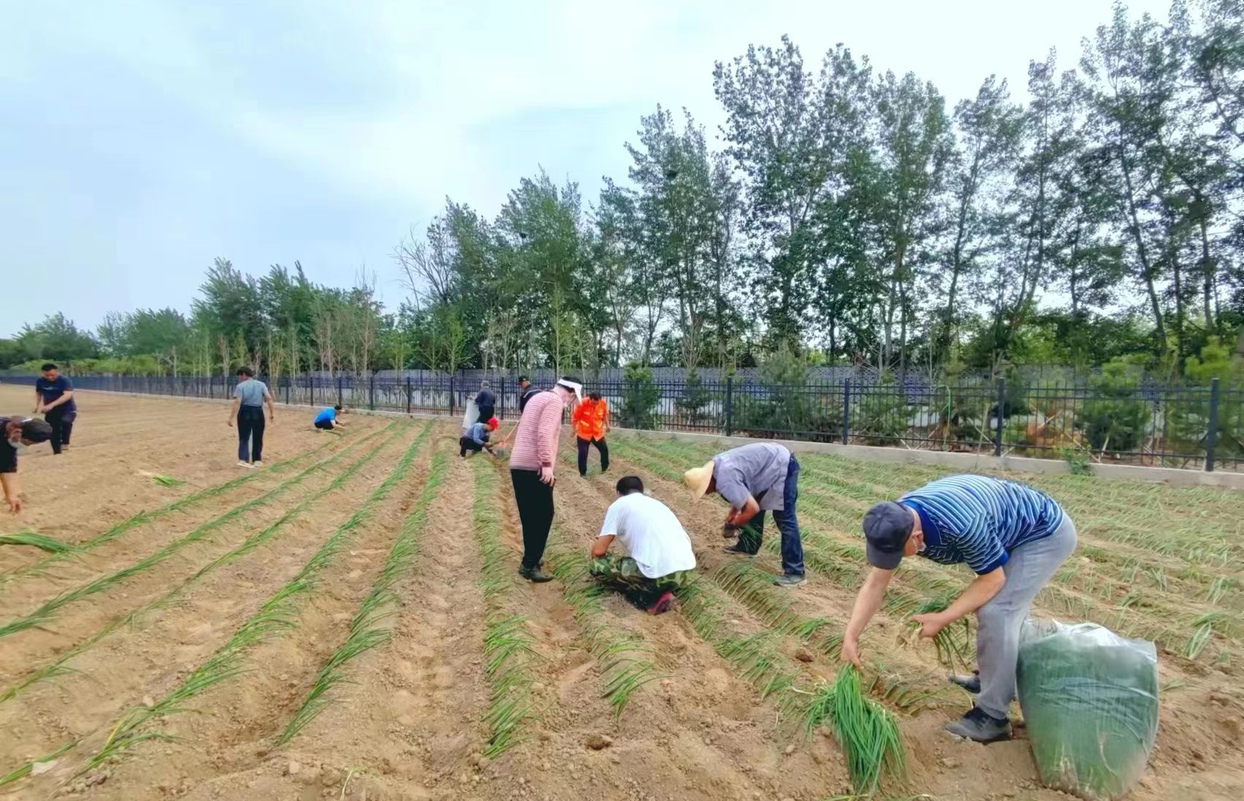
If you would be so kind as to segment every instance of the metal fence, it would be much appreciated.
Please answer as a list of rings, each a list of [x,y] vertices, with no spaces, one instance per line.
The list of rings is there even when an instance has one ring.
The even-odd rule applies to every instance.
[[[614,423],[623,427],[940,450],[1205,469],[1237,469],[1244,460],[1244,391],[1221,388],[1217,380],[1207,387],[1096,388],[1076,385],[1027,387],[1001,380],[934,386],[908,382],[876,383],[850,380],[780,385],[729,378],[699,381],[614,378],[589,383],[609,402]],[[481,386],[478,378],[422,374],[404,376],[287,376],[268,382],[278,402],[299,405],[331,405],[405,413],[460,415]],[[204,398],[229,398],[236,382],[230,377],[74,376],[77,389]],[[494,376],[489,383],[497,397],[496,413],[503,421],[519,417],[519,387],[514,376]],[[30,385],[35,376],[7,376],[0,383]]]

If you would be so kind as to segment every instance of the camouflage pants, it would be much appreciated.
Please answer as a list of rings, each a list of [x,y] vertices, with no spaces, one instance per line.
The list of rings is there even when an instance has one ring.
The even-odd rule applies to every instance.
[[[610,554],[591,560],[589,571],[592,576],[604,583],[623,592],[633,603],[644,608],[652,605],[664,592],[674,592],[685,583],[687,576],[686,571],[680,571],[655,579],[643,575],[634,559],[627,557],[615,558]]]

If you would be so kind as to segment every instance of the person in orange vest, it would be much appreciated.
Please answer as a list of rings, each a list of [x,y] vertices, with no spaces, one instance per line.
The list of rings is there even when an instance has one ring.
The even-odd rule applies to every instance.
[[[609,452],[605,437],[609,427],[609,418],[607,402],[603,399],[600,392],[594,391],[575,408],[572,414],[572,421],[577,438],[579,476],[586,478],[589,446],[594,444],[600,454],[602,472],[607,471],[609,466]]]

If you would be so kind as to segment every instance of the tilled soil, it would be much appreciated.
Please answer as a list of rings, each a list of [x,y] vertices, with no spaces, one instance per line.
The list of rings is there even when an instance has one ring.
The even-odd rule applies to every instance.
[[[136,515],[188,497],[185,507],[143,519],[69,558],[51,560],[26,548],[0,548],[0,628],[0,651],[0,778],[37,760],[32,773],[0,786],[2,798],[197,799],[372,799],[671,799],[822,799],[850,793],[842,754],[824,729],[803,733],[679,612],[649,617],[613,593],[576,607],[574,578],[533,586],[514,577],[493,603],[522,618],[530,639],[530,717],[518,746],[488,759],[490,686],[483,652],[487,610],[473,511],[481,471],[495,471],[494,511],[512,576],[521,552],[521,536],[507,470],[486,455],[458,458],[456,424],[354,416],[342,436],[314,432],[309,409],[281,409],[268,434],[266,469],[242,475],[222,404],[82,393],[73,449],[58,458],[35,448],[20,462],[29,505],[19,518],[0,521],[0,532],[33,529],[75,544],[90,543]],[[552,567],[586,555],[620,475],[633,472],[682,519],[696,546],[699,579],[718,602],[722,625],[738,637],[773,631],[765,600],[789,604],[787,616],[828,621],[815,641],[776,631],[776,659],[806,687],[831,678],[838,666],[824,636],[842,631],[854,591],[810,570],[808,583],[793,592],[770,587],[749,598],[729,581],[737,558],[721,553],[721,503],[690,500],[673,478],[685,466],[651,446],[616,444],[611,472],[579,478],[563,441],[556,488],[557,515],[547,557]],[[904,624],[882,616],[863,644],[881,665],[884,682],[924,693],[898,708],[909,760],[909,787],[893,787],[895,797],[1052,800],[1067,797],[1039,787],[1022,728],[1014,741],[987,746],[953,741],[940,726],[963,710],[967,696],[947,689],[931,649],[898,643]],[[1237,757],[1244,705],[1230,673],[1202,670],[1163,656],[1164,705],[1157,753],[1135,799],[1239,798],[1244,779]],[[395,574],[382,615],[363,624],[385,634],[378,645],[340,663],[316,715],[283,745],[279,738],[349,637],[363,601],[387,575],[394,544],[413,541],[413,555]],[[619,714],[605,694],[606,666],[588,645],[605,631],[655,667]],[[236,653],[231,670],[209,685],[178,696],[198,670],[286,591],[282,619]],[[144,719],[137,740],[96,766],[88,763],[135,713]],[[808,479],[810,504],[802,516],[810,543],[830,530],[814,509],[828,498]],[[16,409],[29,402],[27,389],[0,387],[0,399]],[[780,572],[776,555],[766,548],[753,561],[757,571]],[[157,485],[152,474],[185,480],[176,488]]]

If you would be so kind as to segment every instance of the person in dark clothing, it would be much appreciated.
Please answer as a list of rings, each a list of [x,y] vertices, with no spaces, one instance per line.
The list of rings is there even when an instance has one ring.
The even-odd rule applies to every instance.
[[[490,387],[489,382],[482,380],[480,389],[475,399],[479,414],[478,421],[484,422],[492,419],[495,415],[496,398]]]
[[[539,392],[532,384],[527,376],[520,376],[518,380],[519,388],[519,410],[521,415],[529,400]]]
[[[76,406],[72,384],[67,377],[60,375],[56,363],[44,363],[41,368],[42,376],[36,380],[36,404],[35,413],[42,413],[52,430],[50,442],[54,454],[60,454],[69,447],[73,424],[76,418]]]
[[[267,386],[262,382],[254,379],[254,372],[249,368],[244,367],[237,371],[239,382],[235,388],[228,424],[232,428],[236,417],[239,436],[239,467],[262,468],[262,457],[265,423],[263,407],[267,405],[269,412],[269,421],[274,422],[274,400]]]
[[[51,425],[45,421],[34,418],[10,417],[0,417],[0,486],[10,511],[15,514],[21,511],[22,503],[20,484],[17,477],[18,451],[30,445],[49,440],[52,435]]]

